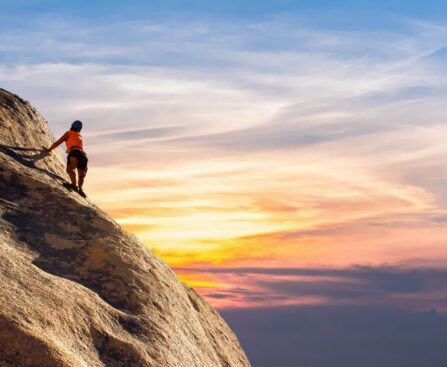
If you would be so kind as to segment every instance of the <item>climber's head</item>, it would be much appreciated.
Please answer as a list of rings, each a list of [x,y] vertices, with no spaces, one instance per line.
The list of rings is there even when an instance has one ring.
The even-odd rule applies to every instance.
[[[79,132],[82,130],[82,122],[79,120],[77,120],[73,122],[71,126],[71,130],[73,130]]]

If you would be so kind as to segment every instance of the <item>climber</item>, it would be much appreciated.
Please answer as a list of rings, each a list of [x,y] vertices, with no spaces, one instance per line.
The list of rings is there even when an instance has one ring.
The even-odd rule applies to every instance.
[[[82,129],[82,121],[77,120],[72,123],[70,130],[68,131],[48,148],[44,148],[48,154],[62,143],[65,142],[66,146],[66,152],[68,153],[67,160],[67,168],[66,170],[71,180],[71,184],[65,182],[64,186],[69,189],[78,192],[81,196],[86,197],[86,196],[82,188],[87,171],[88,159],[83,149],[83,141],[80,132]],[[78,175],[78,187],[76,184],[76,176],[75,169],[77,169]]]

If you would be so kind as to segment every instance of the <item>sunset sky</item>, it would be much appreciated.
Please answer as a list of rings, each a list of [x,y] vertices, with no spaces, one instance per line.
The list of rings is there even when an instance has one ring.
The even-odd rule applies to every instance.
[[[284,312],[325,311],[331,306],[354,315],[352,309],[368,309],[362,318],[382,317],[384,309],[409,318],[425,315],[442,318],[447,312],[447,105],[447,3],[439,1],[190,1],[0,1],[0,86],[25,97],[43,114],[56,138],[77,118],[84,122],[83,136],[90,163],[85,190],[91,199],[171,266],[182,280],[197,289],[210,303],[219,308],[240,337],[254,363],[320,363],[310,353],[281,359],[272,351],[267,357],[255,353],[256,346],[243,319],[249,309],[256,325],[255,315],[278,315]],[[376,360],[386,363],[447,361],[447,353],[420,345],[416,360],[412,351]],[[339,362],[364,361],[365,355],[341,356]],[[280,334],[289,335],[292,329],[284,322]],[[447,342],[447,327],[438,335]],[[377,338],[392,335],[383,329]],[[399,348],[410,346],[404,338]],[[426,335],[416,327],[416,335]]]

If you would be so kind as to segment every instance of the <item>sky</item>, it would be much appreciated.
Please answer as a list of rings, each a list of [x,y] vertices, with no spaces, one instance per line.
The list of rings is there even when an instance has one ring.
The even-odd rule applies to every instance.
[[[174,269],[181,280],[195,288],[219,310],[236,333],[254,366],[434,366],[447,361],[447,277],[445,240],[447,236],[447,133],[445,101],[447,94],[447,2],[437,1],[201,1],[70,1],[0,0],[0,86],[26,98],[45,116],[56,139],[78,118],[84,122],[83,134],[90,166],[84,189],[91,199]]]

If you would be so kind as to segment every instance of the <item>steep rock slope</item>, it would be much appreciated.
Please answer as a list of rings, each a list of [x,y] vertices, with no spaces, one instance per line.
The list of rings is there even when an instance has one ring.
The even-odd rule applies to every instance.
[[[29,103],[0,88],[0,366],[66,367],[127,366],[178,366],[187,367],[250,366],[248,361],[235,336],[220,316],[192,289],[178,281],[172,271],[159,259],[88,200],[66,190],[60,183],[67,179],[63,159],[56,153],[44,158],[40,150],[42,146],[49,146],[53,140],[48,132],[47,123]]]

